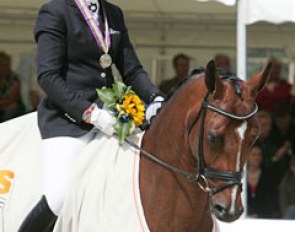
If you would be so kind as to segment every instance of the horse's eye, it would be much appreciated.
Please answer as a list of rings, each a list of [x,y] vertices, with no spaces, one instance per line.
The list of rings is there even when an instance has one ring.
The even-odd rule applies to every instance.
[[[214,147],[216,148],[221,146],[223,143],[223,137],[220,135],[218,135],[214,133],[209,132],[207,137],[208,139],[209,144]]]

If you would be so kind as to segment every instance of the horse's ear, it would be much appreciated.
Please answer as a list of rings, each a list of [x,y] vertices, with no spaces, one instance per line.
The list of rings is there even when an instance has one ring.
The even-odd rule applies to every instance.
[[[273,63],[269,62],[264,70],[250,79],[248,82],[249,85],[252,86],[252,92],[255,97],[256,97],[258,93],[262,91],[266,84],[269,78],[269,74],[271,69],[272,64]]]
[[[211,61],[209,61],[206,67],[205,74],[205,82],[208,90],[211,94],[214,91],[215,87],[215,82],[216,70],[215,63],[212,59]]]
[[[214,60],[210,60],[212,61],[209,61],[206,67],[205,74],[205,83],[210,94],[213,94],[213,98],[218,99],[222,97],[223,95],[223,86],[221,81],[219,77],[216,72],[216,68]]]

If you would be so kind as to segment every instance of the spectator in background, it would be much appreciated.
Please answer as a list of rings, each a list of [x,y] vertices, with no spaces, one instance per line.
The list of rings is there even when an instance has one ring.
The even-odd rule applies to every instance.
[[[280,206],[283,216],[284,219],[295,219],[295,156],[292,156],[291,160],[290,161],[290,165],[280,184],[279,189],[279,200]]]
[[[287,138],[287,142],[282,138],[281,133],[285,134],[285,128],[289,125],[287,117],[287,123],[284,123],[284,119],[282,124],[278,127],[281,128],[282,132],[278,132],[279,129],[275,125],[273,126],[271,114],[266,111],[258,111],[259,131],[259,135],[258,140],[260,144],[263,151],[263,161],[262,166],[267,169],[272,169],[277,174],[278,182],[280,178],[284,173],[285,169],[284,165],[287,153],[290,152],[291,147],[291,143]],[[280,124],[280,119],[276,118],[274,124],[278,123]],[[279,115],[276,117],[280,117]],[[286,135],[288,138],[287,134]]]
[[[274,164],[274,162],[273,157],[274,157],[278,158],[280,153],[276,155],[277,147],[274,142],[272,136],[272,118],[271,114],[266,111],[262,111],[264,110],[258,112],[259,131],[259,135],[258,140],[260,143],[261,147],[263,151],[263,157],[262,166],[267,169],[270,169]]]
[[[293,121],[295,121],[295,86],[293,83],[290,93],[290,103],[289,101],[291,110]]]
[[[171,79],[162,81],[160,84],[159,89],[166,94],[168,99],[174,93],[176,89],[184,83],[187,79],[189,75],[189,69],[190,57],[182,53],[181,54],[177,54],[173,59],[173,67],[175,72],[175,76]]]
[[[0,122],[3,122],[21,115],[25,113],[25,109],[21,97],[21,85],[16,73],[11,70],[11,57],[4,52],[0,52]]]
[[[286,104],[289,102],[290,98],[291,85],[286,81],[282,79],[281,78],[281,73],[282,63],[277,59],[273,57],[269,59],[272,63],[269,80],[267,84],[263,90],[258,96],[256,100],[260,109],[262,109],[272,113],[275,112],[279,105]]]
[[[215,59],[214,58],[216,67],[218,69],[221,74],[226,75],[232,75],[231,71],[230,62],[230,58],[225,54],[216,54]]]
[[[290,155],[294,154],[293,153],[294,145],[294,132],[295,128],[292,124],[292,118],[290,109],[287,105],[279,106],[274,114],[274,125],[272,135],[272,139],[277,148],[276,155],[272,158],[275,163],[276,161],[276,170],[275,168],[277,180],[280,181],[283,176],[288,168],[289,164]]]
[[[252,148],[248,156],[247,163],[247,192],[248,216],[256,218],[273,218],[278,217],[278,205],[277,186],[273,180],[272,176],[272,172],[263,168],[262,169],[263,152],[258,142]]]

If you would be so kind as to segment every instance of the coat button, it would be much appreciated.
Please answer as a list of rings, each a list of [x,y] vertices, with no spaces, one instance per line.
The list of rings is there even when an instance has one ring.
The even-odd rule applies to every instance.
[[[102,78],[105,78],[106,77],[106,73],[102,72],[101,75]]]

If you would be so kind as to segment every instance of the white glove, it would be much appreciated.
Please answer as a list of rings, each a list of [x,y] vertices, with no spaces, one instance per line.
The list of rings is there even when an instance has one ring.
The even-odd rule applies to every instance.
[[[90,123],[94,125],[97,129],[101,130],[101,131],[109,136],[110,136],[114,133],[114,129],[113,126],[115,123],[116,122],[115,117],[114,117],[112,112],[104,106],[103,109],[99,109],[96,105],[94,109],[91,113],[90,119]]]
[[[154,118],[161,108],[165,100],[163,97],[159,96],[157,96],[154,100],[154,101],[149,104],[146,109],[145,113],[145,117],[146,121],[150,124],[152,119]]]

